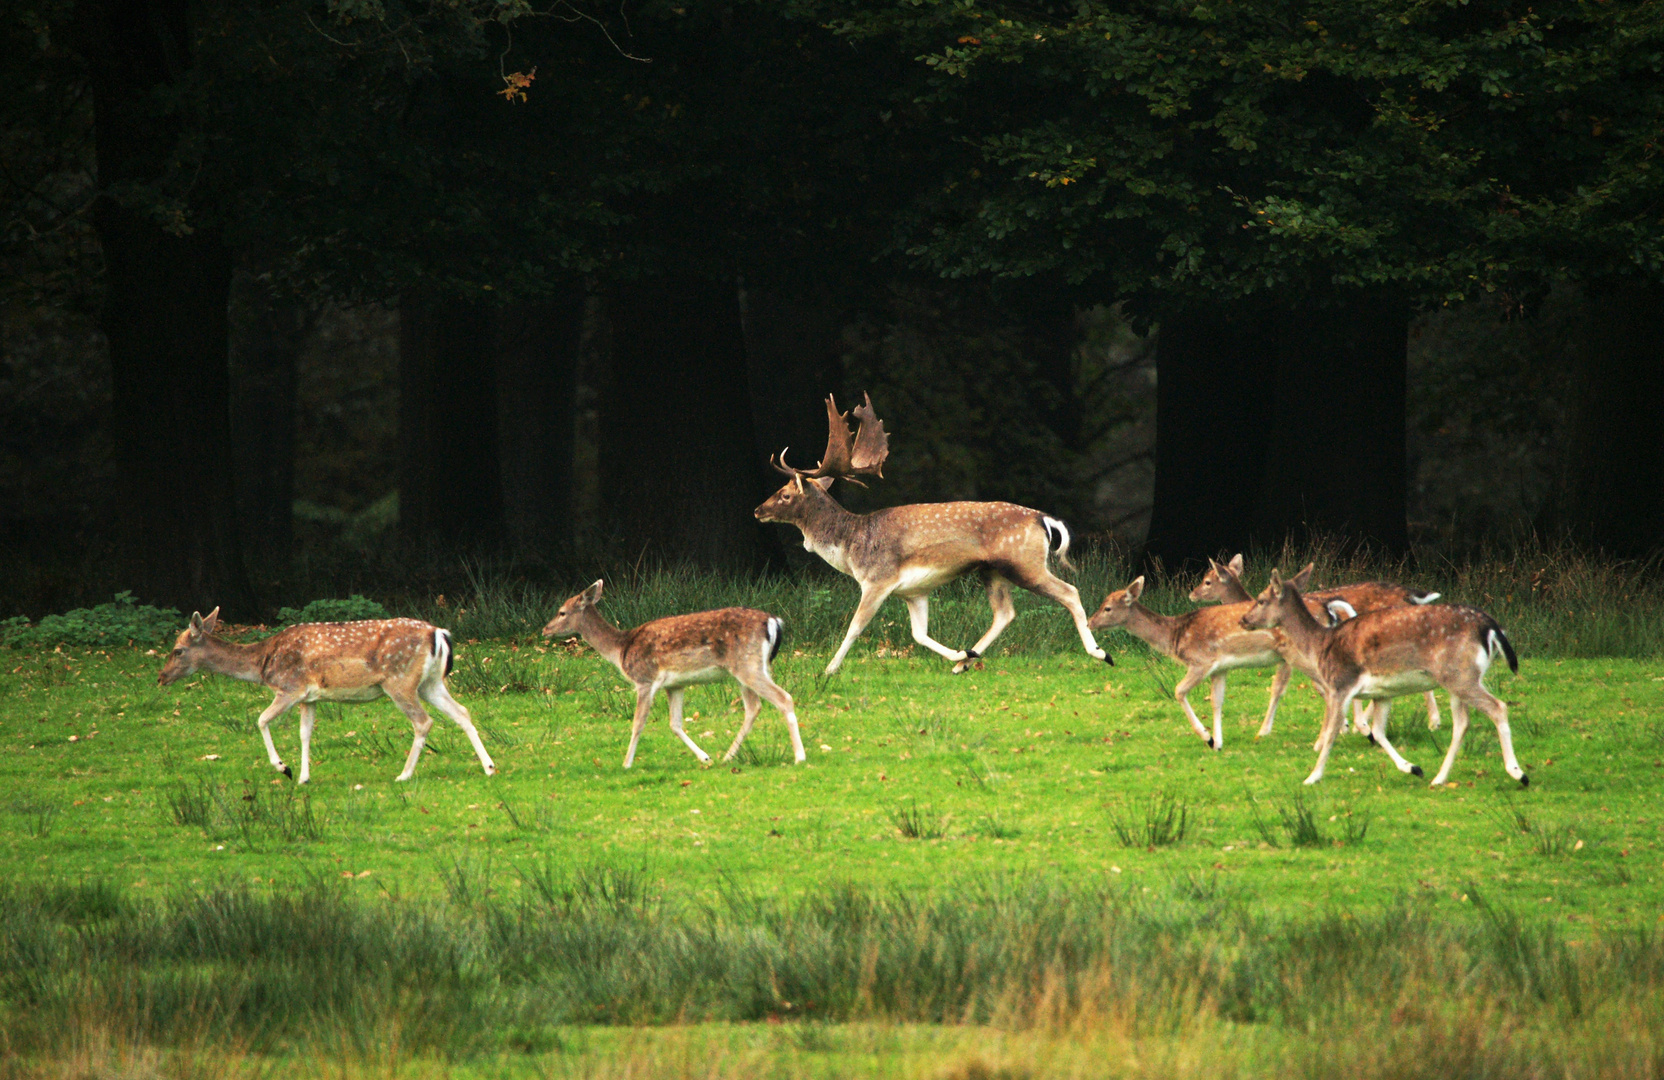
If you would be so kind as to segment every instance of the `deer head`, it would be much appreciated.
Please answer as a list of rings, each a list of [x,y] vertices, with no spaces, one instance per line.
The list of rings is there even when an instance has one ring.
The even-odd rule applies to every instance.
[[[582,631],[583,616],[595,607],[601,597],[603,589],[603,581],[599,579],[583,591],[565,601],[554,617],[543,627],[542,634],[545,638],[567,638],[579,635]]]
[[[761,521],[794,521],[815,495],[804,481],[814,481],[823,496],[833,480],[839,478],[862,485],[861,476],[882,477],[882,466],[888,454],[888,437],[871,404],[869,395],[864,395],[864,404],[852,410],[859,426],[852,436],[848,423],[848,415],[838,410],[832,394],[826,398],[829,431],[827,447],[815,469],[805,470],[789,466],[784,458],[788,448],[770,459],[770,465],[792,480],[756,510],[755,515]]]
[[[1108,595],[1099,609],[1088,621],[1088,625],[1092,630],[1105,629],[1125,625],[1141,595],[1145,584],[1145,577],[1139,576],[1124,589],[1115,591]]]
[[[189,626],[178,634],[175,645],[158,677],[158,686],[169,685],[195,672],[203,661],[209,636],[217,629],[219,609],[217,605],[206,617],[194,611]]]
[[[1292,581],[1285,585],[1277,568],[1272,570],[1268,584],[1255,599],[1252,606],[1239,622],[1246,629],[1270,629],[1279,626],[1283,622],[1285,597],[1297,597],[1297,588]]]
[[[1208,601],[1231,602],[1239,596],[1233,590],[1233,580],[1239,585],[1244,568],[1243,556],[1239,552],[1226,565],[1209,558],[1210,568],[1201,581],[1189,594],[1189,599],[1198,602]]]

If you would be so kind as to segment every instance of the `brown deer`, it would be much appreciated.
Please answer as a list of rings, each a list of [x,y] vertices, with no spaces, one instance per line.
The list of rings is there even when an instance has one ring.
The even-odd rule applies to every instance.
[[[466,709],[450,695],[444,681],[453,666],[450,632],[414,618],[294,625],[254,644],[236,644],[216,636],[219,608],[205,616],[194,612],[189,627],[181,632],[157,680],[163,687],[202,669],[271,688],[276,696],[257,721],[272,766],[285,775],[293,774],[277,753],[269,727],[272,721],[297,705],[300,711],[301,765],[297,783],[309,782],[310,748],[316,702],[363,703],[386,695],[409,718],[414,730],[413,744],[397,781],[411,779],[433,722],[422,706],[423,700],[449,717],[464,731],[488,777],[497,771]]]
[[[826,674],[836,673],[852,645],[890,595],[899,595],[907,606],[913,640],[954,663],[953,673],[961,673],[986,651],[1015,617],[1011,589],[1014,583],[1057,602],[1070,612],[1088,654],[1114,664],[1093,638],[1077,588],[1052,574],[1048,560],[1053,551],[1066,569],[1071,536],[1062,521],[1034,510],[1004,502],[959,502],[905,505],[864,514],[849,513],[827,493],[835,478],[861,484],[860,476],[879,476],[888,452],[887,436],[868,399],[853,411],[860,429],[852,439],[847,421],[830,394],[826,400],[829,426],[828,448],[812,471],[789,467],[783,450],[770,463],[790,480],[754,511],[757,520],[795,525],[803,535],[804,547],[859,583],[862,596],[842,643],[826,668]],[[929,637],[928,597],[933,590],[975,570],[985,574],[993,621],[987,632],[968,650],[953,649]]]
[[[1274,634],[1262,631],[1246,632],[1238,624],[1249,603],[1196,609],[1178,616],[1165,616],[1152,611],[1139,602],[1146,580],[1140,575],[1124,589],[1110,593],[1088,624],[1095,629],[1122,628],[1188,668],[1173,692],[1194,729],[1214,750],[1222,749],[1222,711],[1228,673],[1238,668],[1277,667],[1262,732],[1269,730],[1290,676],[1290,665],[1281,654]],[[1196,716],[1187,696],[1204,678],[1212,681],[1213,728],[1211,734]]]
[[[733,760],[760,713],[760,700],[765,698],[784,715],[797,764],[806,760],[791,696],[773,680],[769,665],[781,646],[784,626],[782,620],[759,610],[736,607],[656,619],[626,632],[615,627],[594,609],[604,590],[602,580],[567,600],[542,631],[544,638],[581,637],[635,685],[637,699],[632,732],[622,767],[630,769],[657,692],[666,691],[671,729],[705,766],[712,760],[683,729],[683,705],[685,686],[718,681],[731,674],[739,684],[744,713],[742,726],[722,760]]]
[[[1432,603],[1440,597],[1440,593],[1413,589],[1393,583],[1367,582],[1307,593],[1302,583],[1311,575],[1314,564],[1309,562],[1298,577],[1306,606],[1320,622],[1330,625],[1361,613],[1405,604],[1424,605]],[[1254,598],[1241,582],[1244,566],[1242,554],[1238,553],[1226,565],[1209,558],[1210,569],[1190,594],[1190,600],[1201,602],[1240,603]],[[1442,724],[1436,693],[1428,690],[1426,697],[1429,730],[1435,730]],[[1365,704],[1359,701],[1354,703],[1354,726],[1359,733],[1368,734],[1371,728],[1365,717]],[[1259,735],[1269,735],[1271,728],[1269,721]]]
[[[1423,771],[1403,758],[1387,739],[1388,702],[1393,698],[1443,687],[1451,696],[1453,719],[1452,742],[1433,785],[1446,782],[1467,728],[1470,707],[1484,712],[1495,723],[1506,772],[1523,784],[1529,783],[1514,754],[1506,704],[1488,691],[1482,681],[1498,650],[1504,655],[1511,670],[1518,672],[1518,658],[1504,631],[1492,616],[1475,608],[1457,605],[1403,605],[1367,612],[1328,628],[1313,619],[1294,583],[1283,581],[1274,569],[1270,582],[1240,619],[1245,630],[1280,628],[1290,644],[1290,657],[1313,678],[1325,695],[1325,715],[1316,764],[1305,784],[1321,781],[1332,745],[1351,702],[1358,697],[1377,702],[1371,736],[1401,771],[1420,776]]]

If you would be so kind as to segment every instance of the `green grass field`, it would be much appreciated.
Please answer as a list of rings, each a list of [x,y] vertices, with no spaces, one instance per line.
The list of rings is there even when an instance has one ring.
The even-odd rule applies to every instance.
[[[0,652],[0,854],[9,963],[1,1060],[7,1075],[306,1073],[790,1076],[1264,1075],[1657,1074],[1663,1059],[1664,667],[1652,661],[1526,657],[1518,677],[1494,668],[1489,685],[1510,704],[1528,790],[1505,777],[1490,724],[1477,719],[1448,786],[1431,791],[1357,736],[1343,737],[1321,786],[1304,791],[1319,700],[1299,679],[1270,738],[1255,740],[1270,672],[1232,676],[1224,752],[1207,751],[1169,698],[1178,668],[1114,635],[1115,669],[1076,653],[995,655],[967,677],[889,642],[880,628],[834,679],[819,679],[823,650],[788,648],[775,673],[796,698],[810,761],[792,767],[781,722],[767,706],[740,761],[703,769],[668,731],[662,698],[632,771],[621,770],[632,693],[593,653],[533,644],[461,643],[452,687],[474,716],[501,771],[486,779],[457,729],[437,724],[414,783],[395,785],[410,727],[388,703],[320,710],[310,786],[300,791],[268,767],[254,721],[269,695],[210,675],[158,690],[159,658],[135,649]],[[720,755],[740,718],[731,684],[690,690],[690,735]],[[380,967],[316,969],[318,945],[272,968],[271,954],[325,936],[316,918],[360,952],[389,949]],[[1394,741],[1431,776],[1447,742],[1408,700],[1394,713]],[[214,921],[267,928],[245,956],[200,945]],[[292,714],[275,728],[285,759],[299,759]],[[349,978],[340,1000],[315,986]]]

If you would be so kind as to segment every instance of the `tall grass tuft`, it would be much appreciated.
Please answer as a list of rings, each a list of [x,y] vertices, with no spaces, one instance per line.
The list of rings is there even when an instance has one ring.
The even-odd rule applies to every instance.
[[[1188,802],[1173,792],[1164,791],[1152,795],[1143,807],[1124,818],[1120,813],[1111,813],[1110,825],[1123,847],[1144,848],[1149,850],[1181,843],[1187,834],[1189,823],[1189,811]]]
[[[1273,821],[1261,816],[1257,799],[1250,792],[1247,797],[1253,815],[1256,831],[1264,843],[1273,848],[1281,848],[1285,842],[1290,846],[1300,848],[1356,845],[1365,842],[1372,819],[1371,812],[1351,807],[1336,809],[1325,821],[1323,805],[1303,787],[1296,787],[1287,799],[1277,801],[1273,806],[1277,818]]]
[[[251,850],[257,850],[267,841],[317,841],[325,838],[325,824],[313,811],[310,792],[297,793],[295,786],[285,786],[279,794],[273,794],[260,786],[244,782],[240,796],[224,785],[200,780],[193,784],[178,779],[163,793],[166,806],[174,824],[201,830],[208,838],[218,840],[235,839]]]

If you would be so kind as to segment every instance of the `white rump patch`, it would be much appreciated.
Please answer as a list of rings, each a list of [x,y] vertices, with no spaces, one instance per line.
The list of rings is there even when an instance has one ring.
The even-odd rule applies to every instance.
[[[1423,605],[1430,604],[1439,599],[1442,594],[1438,592],[1426,593],[1418,597],[1413,595],[1409,597],[1409,603],[1417,605]]]

